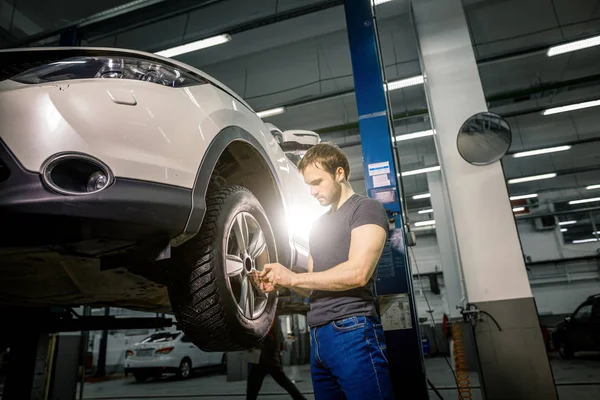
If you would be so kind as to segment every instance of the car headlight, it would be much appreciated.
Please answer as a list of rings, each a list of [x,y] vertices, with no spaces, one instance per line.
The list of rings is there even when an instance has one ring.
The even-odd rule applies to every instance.
[[[10,78],[15,81],[27,84],[33,84],[82,79],[129,79],[155,83],[172,87],[182,87],[207,83],[204,79],[172,66],[149,60],[126,57],[94,56],[79,56],[52,62],[31,69]]]

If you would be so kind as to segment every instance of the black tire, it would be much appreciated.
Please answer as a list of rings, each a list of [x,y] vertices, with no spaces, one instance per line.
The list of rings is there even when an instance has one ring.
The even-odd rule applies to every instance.
[[[177,377],[180,379],[187,379],[191,377],[192,373],[192,364],[190,359],[186,357],[180,362],[180,364],[179,368],[177,372]]]
[[[144,383],[148,379],[148,375],[145,373],[136,373],[138,374],[134,374],[134,376],[135,380],[139,383]]]
[[[277,258],[275,240],[272,229],[265,212],[255,196],[245,188],[237,186],[227,186],[222,188],[210,187],[206,199],[207,208],[200,232],[196,236],[177,248],[169,272],[170,278],[169,295],[173,312],[180,327],[192,340],[195,345],[205,351],[232,351],[248,349],[256,347],[266,335],[273,321],[277,304],[276,291],[270,295],[264,311],[257,319],[248,319],[239,310],[235,300],[230,291],[230,284],[227,276],[225,259],[227,243],[227,233],[239,212],[247,212],[254,217],[262,229],[271,262],[275,262]]]

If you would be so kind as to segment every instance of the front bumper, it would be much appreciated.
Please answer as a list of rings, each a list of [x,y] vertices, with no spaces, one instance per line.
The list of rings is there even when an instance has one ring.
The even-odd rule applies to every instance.
[[[125,247],[131,243],[137,243],[158,237],[170,239],[182,233],[191,209],[191,190],[183,188],[117,177],[111,186],[97,193],[83,196],[67,196],[55,193],[47,189],[40,178],[40,174],[26,171],[2,140],[0,141],[0,219],[1,223],[0,236],[0,248],[27,246],[46,246],[82,243],[96,243],[92,247],[108,248]]]

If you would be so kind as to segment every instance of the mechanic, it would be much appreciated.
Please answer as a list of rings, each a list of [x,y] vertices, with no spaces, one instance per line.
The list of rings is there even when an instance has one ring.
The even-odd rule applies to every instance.
[[[283,335],[278,323],[279,319],[277,315],[276,316],[270,330],[264,340],[260,349],[260,356],[258,364],[252,364],[247,381],[246,400],[256,400],[259,393],[265,376],[268,372],[278,384],[289,393],[294,400],[306,400],[299,390],[287,376],[284,371],[282,366],[280,353],[283,346]]]
[[[311,337],[311,375],[316,399],[351,399],[364,400],[393,398],[383,330],[375,305],[374,284],[375,270],[387,239],[389,224],[387,215],[382,205],[375,200],[356,194],[349,183],[350,169],[348,159],[336,145],[321,142],[307,151],[298,167],[315,198],[324,206],[330,206],[330,210],[318,219],[313,226],[309,239],[310,251],[308,273],[294,273],[279,263],[267,264],[259,275],[261,290],[268,292],[284,286],[310,299],[310,310],[307,314]]]

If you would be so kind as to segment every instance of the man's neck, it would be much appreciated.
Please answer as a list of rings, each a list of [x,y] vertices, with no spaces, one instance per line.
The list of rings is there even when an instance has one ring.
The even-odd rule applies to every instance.
[[[346,184],[342,184],[340,197],[338,201],[337,202],[332,204],[331,209],[331,213],[336,212],[353,194],[354,196],[354,192],[352,188],[349,184],[345,183]]]

